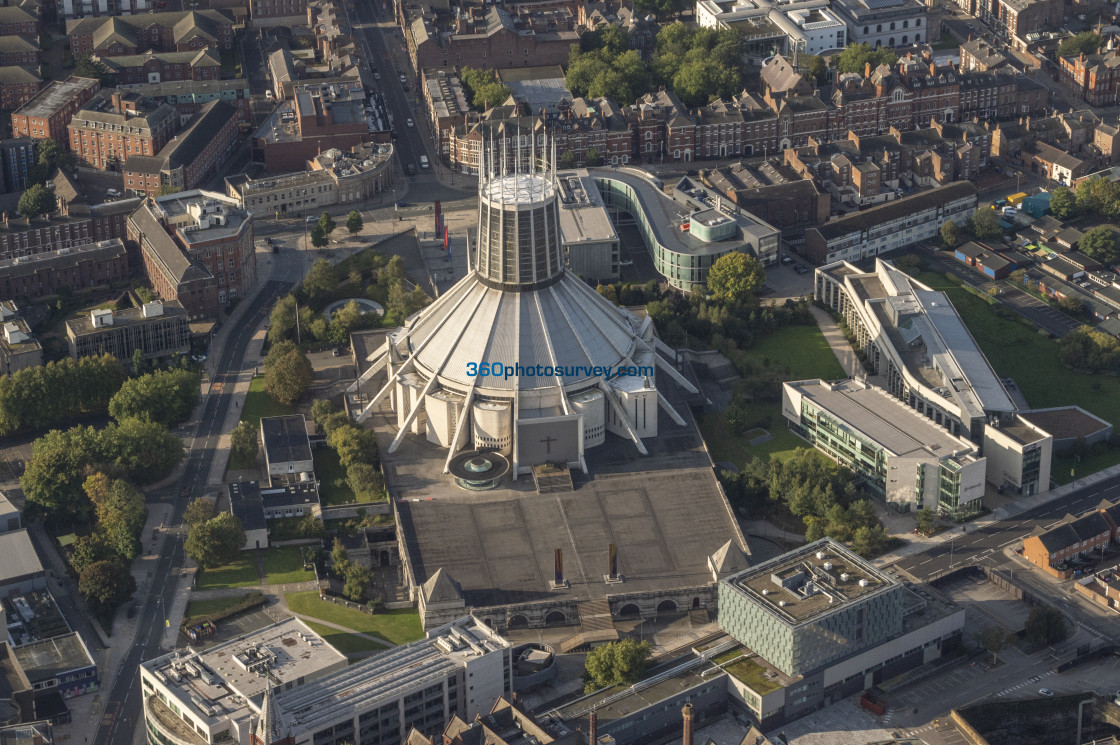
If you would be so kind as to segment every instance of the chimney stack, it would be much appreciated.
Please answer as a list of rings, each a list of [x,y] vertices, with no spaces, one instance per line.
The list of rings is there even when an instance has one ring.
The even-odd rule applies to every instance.
[[[597,715],[595,710],[593,707],[589,716],[589,745],[596,745],[597,741]]]
[[[682,709],[683,730],[682,737],[682,745],[693,745],[693,707],[690,703],[686,703]]]

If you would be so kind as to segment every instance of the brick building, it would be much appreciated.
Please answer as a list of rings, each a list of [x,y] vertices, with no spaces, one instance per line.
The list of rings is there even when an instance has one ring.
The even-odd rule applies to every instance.
[[[232,49],[234,40],[234,22],[232,14],[224,10],[208,10],[168,12],[70,20],[65,24],[74,57],[97,54],[103,57],[136,55],[150,50],[158,52],[182,52],[213,48],[224,50]]]
[[[1076,57],[1061,57],[1059,62],[1061,80],[1071,94],[1077,96],[1092,106],[1115,106],[1118,101],[1117,90],[1120,85],[1120,55],[1112,49],[1105,52],[1087,55],[1082,53]]]
[[[0,36],[0,66],[36,66],[40,64],[40,50],[37,43],[21,36]],[[29,37],[34,40],[38,37]]]
[[[133,155],[149,156],[159,152],[174,136],[179,127],[179,115],[170,105],[146,100],[139,94],[114,90],[102,92],[74,115],[68,127],[70,148],[84,166],[101,170],[121,170]]]
[[[976,15],[992,29],[1000,38],[1022,37],[1043,29],[1058,29],[1063,22],[1064,0],[978,0]]]
[[[30,39],[37,39],[41,28],[39,18],[25,7],[18,5],[0,6],[0,36],[20,36]]]
[[[67,129],[72,116],[100,90],[100,82],[97,80],[70,76],[66,81],[52,81],[32,99],[11,114],[12,137],[30,137],[34,139],[51,139],[65,146],[69,144]]]
[[[255,261],[252,215],[242,210],[235,200],[214,192],[195,190],[144,200],[127,221],[127,237],[137,248],[148,279],[161,299],[181,301],[190,317],[214,317],[221,305],[234,298],[245,296],[255,280]]]
[[[960,45],[960,68],[962,73],[972,71],[987,72],[1002,68],[1007,65],[1007,57],[987,41],[981,38],[968,40]]]
[[[307,0],[252,0],[248,4],[250,18],[254,20],[268,18],[302,16],[306,14],[308,4]]]
[[[174,52],[161,52],[149,51],[143,54],[119,56],[104,56],[94,55],[93,59],[106,67],[114,76],[116,85],[124,87],[137,85],[188,80],[218,80],[221,76],[221,61],[219,53],[213,47],[196,51]]]
[[[561,6],[517,14],[497,5],[463,7],[452,20],[450,28],[437,28],[433,19],[421,15],[409,21],[404,30],[413,69],[466,66],[497,69],[513,67],[556,65],[567,65],[571,46],[579,41],[575,16],[568,8]]]
[[[129,276],[127,253],[120,239],[115,239],[52,250],[32,255],[0,260],[0,296],[8,299],[27,300],[56,295],[60,292],[76,292],[92,288],[127,283]]]
[[[44,84],[36,68],[32,67],[12,66],[0,67],[0,109],[13,111],[23,106],[36,96],[42,89]]]
[[[235,108],[221,101],[213,101],[205,106],[185,130],[170,142],[155,156],[132,156],[123,167],[125,187],[130,191],[156,195],[165,187],[186,191],[195,189],[216,173],[218,166],[230,156],[238,141],[238,122]]]
[[[373,139],[364,110],[367,105],[363,88],[359,84],[349,88],[322,88],[318,85],[297,87],[293,101],[285,101],[264,123],[254,136],[251,143],[254,159],[265,163],[269,170],[276,172],[300,170],[306,161],[331,148],[346,150]]]
[[[1094,552],[1099,552],[1109,544],[1112,536],[1112,528],[1105,516],[1099,511],[1093,511],[1079,518],[1069,515],[1060,524],[1049,530],[1038,529],[1023,541],[1023,556],[1033,564],[1056,576],[1067,578],[1071,572],[1060,566],[1066,562]]]

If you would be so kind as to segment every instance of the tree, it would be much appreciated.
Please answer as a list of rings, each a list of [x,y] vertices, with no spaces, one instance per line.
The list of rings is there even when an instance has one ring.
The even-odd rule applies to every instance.
[[[328,236],[336,229],[336,225],[332,217],[328,212],[324,211],[321,215],[317,223],[318,226],[322,228],[323,232]]]
[[[603,688],[618,685],[631,685],[639,680],[647,669],[652,652],[652,645],[648,642],[628,638],[620,641],[593,648],[586,657],[583,676],[585,693],[590,693]]]
[[[587,150],[585,154],[585,165],[588,167],[594,167],[601,166],[603,162],[603,159],[600,151],[596,148],[592,147]]]
[[[70,559],[70,565],[76,575],[80,576],[87,567],[94,563],[114,558],[112,550],[107,547],[101,535],[93,533],[85,536],[78,536],[73,543]]]
[[[8,375],[0,376],[0,435],[8,435],[22,430],[39,429],[69,423],[75,416],[105,413],[110,400],[126,379],[126,371],[120,361],[108,354],[95,357],[84,357],[76,361],[69,358],[39,366],[27,368]]]
[[[104,454],[102,462],[114,472],[127,477],[141,485],[156,482],[166,477],[183,457],[183,443],[162,424],[136,418],[127,418],[116,424],[111,424],[100,432],[100,452]]]
[[[345,426],[337,427],[327,437],[327,444],[338,453],[341,465],[347,468],[356,463],[367,463],[372,465],[378,463],[378,451],[376,438],[372,431],[350,423]]]
[[[1017,284],[1025,284],[1027,280],[1027,272],[1023,269],[1017,269],[1009,275],[1011,281]]]
[[[331,415],[340,410],[328,399],[316,399],[312,404],[310,410],[310,415],[314,423],[322,430],[324,421]]]
[[[687,58],[677,71],[673,78],[673,88],[685,105],[696,107],[704,105],[714,99],[732,97],[741,89],[742,79],[738,68],[726,66],[716,58],[707,56],[698,57],[691,59]]]
[[[1078,251],[1098,261],[1107,266],[1120,261],[1120,237],[1112,227],[1107,225],[1101,225],[1088,230],[1078,242]]]
[[[284,340],[289,339],[295,329],[298,310],[298,305],[294,295],[289,294],[279,298],[271,313],[267,338],[270,345],[275,345]]]
[[[726,302],[748,304],[756,292],[766,281],[765,269],[756,259],[741,251],[732,251],[719,258],[710,268],[707,279],[707,288],[716,299]]]
[[[872,526],[863,525],[855,530],[852,539],[852,549],[865,558],[872,558],[881,554],[887,549],[890,539],[883,525],[877,524]]]
[[[380,472],[376,467],[367,463],[353,463],[347,469],[347,484],[360,501],[370,501],[380,498],[384,492],[384,482]]]
[[[747,428],[749,421],[749,412],[746,400],[743,396],[736,394],[733,397],[728,407],[725,412],[725,418],[728,430],[733,435],[738,434]]]
[[[959,228],[953,220],[948,220],[940,227],[940,234],[942,239],[948,248],[955,248],[960,244]]]
[[[41,515],[49,522],[56,523],[73,521],[89,522],[94,508],[82,488],[86,469],[100,460],[100,441],[97,432],[91,427],[75,427],[68,430],[51,430],[32,444],[32,454],[20,481],[31,515]]]
[[[51,213],[56,209],[57,201],[54,193],[41,184],[33,184],[19,198],[17,209],[22,216],[32,218]]]
[[[346,222],[346,229],[354,236],[362,230],[364,223],[361,213],[355,209],[348,214]],[[360,274],[359,279],[356,283],[360,282]]]
[[[362,328],[365,323],[365,316],[361,308],[356,301],[352,300],[333,314],[329,326],[329,338],[332,344],[341,344],[348,343],[352,331]]]
[[[256,429],[247,421],[240,421],[231,433],[231,449],[235,457],[242,462],[252,462],[256,460],[259,445]]]
[[[937,522],[931,509],[922,509],[917,512],[916,526],[919,533],[928,536],[932,534]]]
[[[315,261],[306,275],[302,283],[302,289],[312,306],[316,306],[319,302],[324,300],[335,291],[339,283],[338,270],[326,259],[321,258]]]
[[[328,235],[321,226],[317,223],[310,233],[310,239],[313,246],[317,248],[325,247],[330,244]]]
[[[97,517],[97,531],[103,538],[105,545],[121,558],[130,561],[141,551],[141,535],[147,515],[143,494],[128,482],[120,479],[110,479],[100,472],[87,478],[84,487],[88,495],[95,505]]]
[[[191,501],[184,510],[182,521],[189,528],[199,524],[204,523],[217,516],[217,508],[213,501],[205,497],[200,497]]]
[[[45,183],[52,175],[56,168],[68,172],[73,172],[77,162],[74,154],[53,140],[39,140],[37,160],[29,170],[29,178],[32,183]]]
[[[330,556],[331,560],[331,565],[335,572],[341,576],[346,568],[350,563],[347,550],[341,540],[336,537],[333,542]]]
[[[466,67],[460,73],[460,81],[466,89],[464,93],[476,109],[483,110],[496,106],[502,105],[512,94],[511,90],[497,81],[494,70]]]
[[[234,559],[245,544],[246,536],[240,520],[230,513],[224,512],[206,521],[196,524],[190,528],[184,547],[186,554],[196,562],[200,568],[204,569],[228,563]]]
[[[824,81],[827,74],[827,64],[823,57],[815,55],[805,55],[800,57],[801,65],[808,75],[810,75],[818,84]]]
[[[1102,332],[1080,327],[1061,339],[1059,343],[1059,360],[1068,367],[1089,369],[1095,372],[1120,369],[1120,344],[1115,337]]]
[[[635,11],[642,16],[652,14],[659,20],[679,15],[685,8],[687,4],[682,0],[635,0],[634,7]]]
[[[350,563],[346,568],[344,580],[343,595],[348,599],[355,602],[361,602],[365,600],[372,577],[370,570],[360,564]]]
[[[129,599],[135,591],[136,583],[124,562],[120,559],[97,561],[87,566],[79,575],[78,589],[93,613],[99,617],[106,618],[118,607]]]
[[[73,76],[96,79],[100,81],[103,87],[107,87],[112,85],[114,81],[114,76],[107,66],[98,60],[93,60],[91,56],[85,55],[75,60],[75,65],[73,71]]]
[[[302,397],[310,385],[312,378],[312,368],[310,362],[304,353],[289,342],[288,345],[279,345],[271,350],[265,360],[265,389],[269,396],[279,403],[290,406]],[[281,347],[283,352],[275,354]]]
[[[993,655],[993,663],[998,662],[998,653],[1004,649],[1009,639],[1001,627],[994,625],[985,627],[977,632],[975,636],[976,642],[984,649]]]
[[[1083,53],[1087,55],[1097,52],[1103,45],[1101,36],[1093,31],[1084,31],[1065,39],[1059,44],[1058,51],[1059,57],[1075,57]]]
[[[1051,197],[1049,205],[1052,215],[1059,220],[1066,220],[1074,216],[1077,211],[1077,201],[1074,192],[1065,186],[1058,186],[1051,191]]]
[[[143,350],[138,347],[133,351],[131,359],[131,369],[133,377],[137,377],[143,374],[145,363]]]
[[[977,209],[969,219],[969,226],[971,231],[976,238],[980,240],[998,239],[1002,237],[1003,231],[999,223],[999,217],[994,209]]]
[[[1085,315],[1087,309],[1086,305],[1080,298],[1072,296],[1065,296],[1059,302],[1059,307],[1065,312],[1076,317],[1080,317]]]
[[[118,421],[133,417],[148,419],[169,427],[187,420],[200,398],[200,375],[193,370],[173,369],[153,373],[127,380],[109,402],[109,414]]]
[[[1066,620],[1060,610],[1054,607],[1036,606],[1031,609],[1024,630],[1027,641],[1034,646],[1052,645],[1065,639],[1069,632]]]
[[[870,45],[865,43],[849,44],[836,59],[836,67],[842,73],[857,73],[864,75],[866,71],[866,65],[870,64],[873,71],[881,65],[892,66],[897,60],[897,56],[888,49],[872,49]]]

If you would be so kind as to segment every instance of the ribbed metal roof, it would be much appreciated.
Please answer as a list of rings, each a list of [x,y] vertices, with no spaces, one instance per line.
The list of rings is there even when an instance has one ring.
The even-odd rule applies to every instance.
[[[409,346],[427,377],[436,373],[446,385],[466,390],[476,379],[467,373],[469,363],[497,363],[506,366],[614,367],[627,360],[639,343],[637,317],[609,302],[567,271],[557,283],[541,289],[522,292],[503,291],[484,286],[476,274],[469,275],[411,321],[407,329]],[[533,376],[491,377],[477,379],[478,387],[512,391],[555,386],[556,379]],[[561,383],[566,387],[594,381],[596,377],[580,371],[562,378]]]

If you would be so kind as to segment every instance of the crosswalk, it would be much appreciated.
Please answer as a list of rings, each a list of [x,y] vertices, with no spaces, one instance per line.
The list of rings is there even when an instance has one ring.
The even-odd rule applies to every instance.
[[[1052,670],[1035,676],[1014,686],[1005,689],[995,694],[995,697],[1003,697],[1016,691],[1023,688],[1039,682],[1044,678],[1054,674]]]

